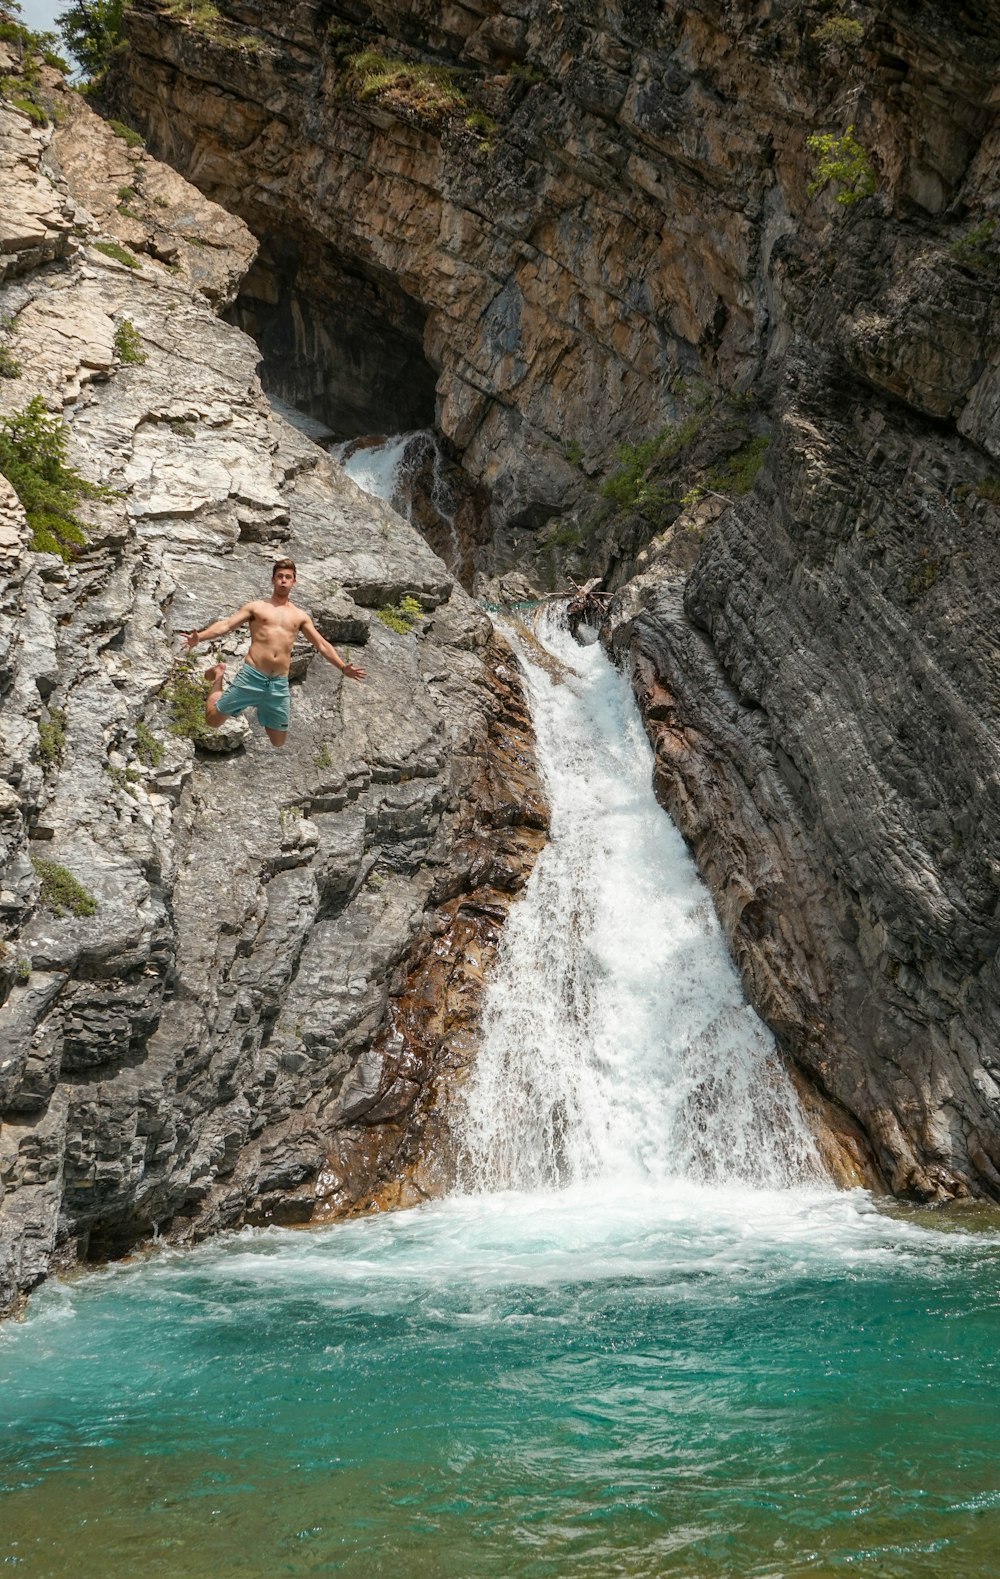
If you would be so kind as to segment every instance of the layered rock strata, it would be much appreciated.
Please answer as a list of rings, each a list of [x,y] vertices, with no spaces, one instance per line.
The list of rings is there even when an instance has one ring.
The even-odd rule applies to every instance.
[[[411,0],[304,4],[283,14],[252,0],[228,5],[214,36],[141,0],[131,13],[121,99],[163,153],[266,238],[296,232],[313,267],[360,279],[374,300],[408,300],[437,380],[437,423],[492,498],[495,566],[572,562],[619,592],[606,637],[633,671],[657,750],[657,781],[709,876],[750,991],[866,1175],[923,1198],[1000,1193],[1000,865],[996,536],[1000,498],[997,121],[1000,9],[989,0],[954,10],[923,0],[843,9],[781,0],[584,6],[484,0],[442,8]],[[463,103],[434,116],[418,67],[449,67]],[[611,500],[595,511],[593,480],[622,467],[621,442],[648,441]],[[823,179],[815,135],[825,135],[834,174]]]
[[[0,378],[0,421],[37,398],[66,424],[68,464],[104,493],[80,502],[87,542],[69,560],[34,549],[18,494],[0,478],[0,685],[0,1049],[0,1310],[57,1264],[120,1252],[152,1233],[178,1238],[249,1220],[273,1220],[277,1203],[294,1192],[296,1219],[335,1197],[340,1206],[434,1188],[420,1134],[434,1129],[436,1084],[461,1068],[474,1019],[480,971],[544,834],[545,816],[516,676],[490,625],[410,526],[359,491],[319,449],[268,407],[256,376],[257,346],[219,319],[255,252],[250,233],[167,169],[113,133],[53,78],[63,116],[56,132],[0,105],[0,165],[6,175],[0,301],[10,376]],[[270,564],[279,552],[298,560],[298,595],[326,637],[363,660],[369,679],[352,685],[307,647],[293,659],[293,723],[288,747],[276,752],[247,721],[202,736],[200,678],[179,663],[180,634],[269,591]],[[421,605],[417,621],[379,618],[409,596]],[[234,661],[246,631],[223,642],[222,656]]]

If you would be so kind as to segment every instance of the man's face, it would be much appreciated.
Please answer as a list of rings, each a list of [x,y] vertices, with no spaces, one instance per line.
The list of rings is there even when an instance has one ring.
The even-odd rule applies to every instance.
[[[272,578],[274,591],[280,596],[288,596],[296,580],[295,574],[291,569],[282,568],[275,571]]]

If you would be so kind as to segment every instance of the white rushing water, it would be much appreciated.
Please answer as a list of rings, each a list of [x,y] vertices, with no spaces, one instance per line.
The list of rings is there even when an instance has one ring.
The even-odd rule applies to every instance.
[[[465,1096],[464,1131],[474,1188],[534,1190],[600,1182],[621,1192],[677,1181],[780,1187],[823,1177],[797,1101],[768,1032],[745,1001],[708,894],[683,841],[653,797],[651,752],[631,692],[597,645],[582,647],[548,614],[537,633],[559,665],[542,666],[532,639],[508,630],[524,666],[552,820],[551,836],[520,903],[510,911],[500,958],[486,995],[484,1036]]]

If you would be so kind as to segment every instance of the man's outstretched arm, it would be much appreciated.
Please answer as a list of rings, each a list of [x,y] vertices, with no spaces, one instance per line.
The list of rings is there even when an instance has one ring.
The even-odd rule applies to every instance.
[[[323,638],[314,625],[311,619],[307,617],[302,623],[301,632],[325,659],[334,665],[345,677],[357,680],[365,679],[365,670],[361,667],[343,660],[332,645]]]
[[[228,633],[251,618],[252,610],[250,605],[245,605],[234,614],[217,620],[203,630],[195,630],[184,633],[184,641],[189,650],[193,650],[199,643]]]

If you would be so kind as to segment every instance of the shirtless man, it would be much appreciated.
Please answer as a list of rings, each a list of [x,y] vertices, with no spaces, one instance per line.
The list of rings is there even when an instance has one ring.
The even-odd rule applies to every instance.
[[[299,632],[348,679],[364,680],[365,669],[343,661],[332,645],[325,640],[316,629],[309,615],[289,601],[297,577],[294,561],[282,558],[273,566],[271,599],[249,602],[232,615],[217,620],[203,630],[186,632],[184,639],[189,652],[201,642],[224,635],[246,622],[250,624],[251,644],[246,660],[229,689],[223,689],[225,664],[215,664],[205,673],[211,687],[206,703],[205,718],[210,727],[219,728],[227,717],[237,716],[252,706],[273,747],[285,745],[290,717],[288,674],[294,639]]]

